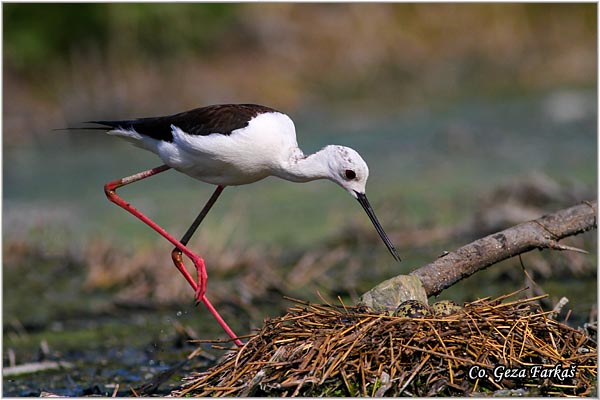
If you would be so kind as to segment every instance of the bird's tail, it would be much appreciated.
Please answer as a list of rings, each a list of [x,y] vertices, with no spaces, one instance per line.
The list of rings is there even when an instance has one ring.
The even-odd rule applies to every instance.
[[[146,147],[140,142],[143,142],[143,136],[138,133],[132,125],[137,120],[117,120],[113,121],[109,120],[97,120],[93,121],[86,121],[82,124],[89,124],[102,125],[100,126],[92,126],[72,127],[56,129],[54,130],[100,130],[105,132],[110,135],[118,136],[132,143],[137,146]]]
[[[62,131],[81,130],[99,130],[106,131],[112,128],[102,127],[90,127],[84,126],[86,127],[73,127],[57,128],[51,129],[54,131]]]

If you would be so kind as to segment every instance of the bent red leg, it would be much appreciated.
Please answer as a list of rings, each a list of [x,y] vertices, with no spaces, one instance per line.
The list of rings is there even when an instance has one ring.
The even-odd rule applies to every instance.
[[[180,243],[186,246],[193,235],[224,189],[224,187],[219,185],[216,188],[214,192],[201,211],[184,235],[180,241]],[[180,270],[185,269],[182,257],[182,251],[177,247],[175,247],[171,254],[174,265]],[[198,271],[198,288],[196,291],[196,301],[198,302],[202,301],[202,297],[206,289],[206,279],[200,279],[200,271]]]
[[[123,186],[155,175],[171,168],[167,165],[163,165],[158,167],[107,183],[104,187],[105,193],[108,199],[133,215],[149,226],[158,233],[170,242],[193,262],[198,272],[198,280],[201,284],[197,284],[182,263],[176,266],[196,293],[196,298],[201,300],[224,330],[234,341],[239,346],[243,345],[236,335],[226,323],[213,306],[205,295],[205,283],[207,279],[207,275],[203,259],[191,251],[184,245],[165,230],[118,195],[115,190]]]
[[[106,195],[110,201],[118,205],[135,216],[153,229],[166,239],[173,244],[194,261],[199,257],[190,251],[177,240],[157,224],[119,196],[116,194],[116,189],[126,185],[155,175],[171,168],[165,165],[145,171],[123,178],[107,183],[104,188]],[[197,289],[197,284],[187,270],[179,269],[185,278],[196,291]],[[204,265],[203,260],[200,265]],[[207,274],[204,271],[203,275]]]

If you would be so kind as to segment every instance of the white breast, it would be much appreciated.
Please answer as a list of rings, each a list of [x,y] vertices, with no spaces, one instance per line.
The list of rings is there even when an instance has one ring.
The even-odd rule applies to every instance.
[[[188,175],[205,182],[222,185],[240,185],[254,182],[270,175],[272,171],[286,162],[297,149],[297,143],[293,121],[286,114],[276,113],[264,113],[253,118],[246,127],[234,131],[229,135],[215,133],[210,135],[203,136],[187,134],[177,127],[173,126],[173,142],[163,142],[152,139],[156,152],[166,164]]]

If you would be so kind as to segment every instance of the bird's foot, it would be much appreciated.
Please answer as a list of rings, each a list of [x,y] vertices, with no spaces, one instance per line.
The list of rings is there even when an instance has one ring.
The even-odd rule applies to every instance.
[[[195,299],[194,304],[196,307],[200,306],[203,302],[204,297],[204,293],[201,293],[200,289],[199,287],[195,294]]]
[[[182,251],[176,247],[171,254],[174,265],[183,273],[190,284],[195,291],[195,304],[198,305],[203,302],[206,290],[206,283],[208,278],[204,261],[201,257],[192,253],[189,257],[193,263],[197,271],[197,278],[196,282],[186,271],[183,261]]]
[[[195,256],[191,258],[194,265],[197,271],[197,285],[195,293],[195,301],[196,305],[197,305],[204,301],[206,290],[206,285],[208,278],[205,266],[204,260],[200,257],[195,255]]]

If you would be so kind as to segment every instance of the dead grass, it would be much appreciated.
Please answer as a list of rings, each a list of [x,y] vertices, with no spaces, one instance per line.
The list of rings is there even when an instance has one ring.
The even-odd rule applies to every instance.
[[[597,342],[583,333],[553,319],[536,304],[539,297],[502,302],[515,293],[492,300],[482,299],[466,304],[461,312],[453,315],[414,319],[375,314],[366,308],[311,304],[299,301],[282,317],[266,320],[262,329],[248,340],[242,348],[231,350],[220,364],[206,371],[194,373],[184,379],[183,387],[172,394],[179,396],[394,396],[470,395],[506,389],[525,389],[529,395],[566,395],[589,396],[596,382],[597,364]],[[563,368],[574,367],[575,376],[564,379],[511,378],[495,381],[492,371],[497,366],[526,369],[535,365],[551,369],[560,364]],[[488,379],[470,379],[468,372],[473,366],[488,372]]]

